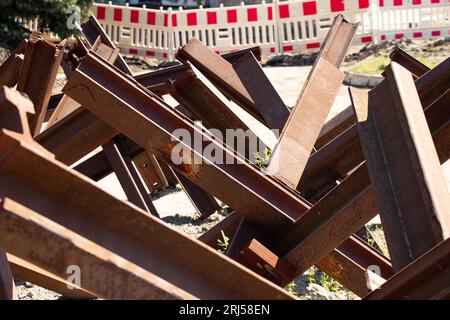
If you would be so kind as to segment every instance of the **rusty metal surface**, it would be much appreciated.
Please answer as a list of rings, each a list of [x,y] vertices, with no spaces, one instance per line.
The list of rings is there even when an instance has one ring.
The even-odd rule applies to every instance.
[[[67,275],[66,273],[66,278],[61,278],[51,273],[44,269],[30,263],[25,260],[11,254],[7,253],[8,262],[9,262],[13,276],[17,279],[21,279],[58,293],[70,299],[93,299],[97,297],[93,294],[72,284],[73,288],[69,289],[68,287],[69,283],[66,281]]]
[[[100,35],[101,38],[101,42],[113,49],[115,49],[115,46],[106,33],[105,33],[97,19],[92,15],[90,15],[88,21],[81,25],[83,35],[92,46]],[[129,67],[126,62],[120,54],[117,58],[114,63],[114,64],[118,69],[127,74],[131,75],[133,73]]]
[[[263,116],[266,125],[271,129],[277,129],[281,131],[289,117],[290,111],[272,85],[257,60],[252,53],[247,53],[243,57],[233,64],[233,68],[254,102],[256,110]]]
[[[356,126],[354,124],[329,143],[311,155],[297,189],[302,195],[308,199],[313,198],[322,189],[329,190],[330,186],[335,186],[335,181],[343,177],[350,171],[364,160]],[[450,109],[445,107],[448,105],[446,98],[443,94],[448,90],[448,84],[450,81],[450,57],[420,78],[416,80],[415,84],[423,107],[432,132],[445,125],[449,116]],[[432,111],[440,109],[439,112]]]
[[[322,48],[306,81],[294,107],[286,123],[273,152],[266,172],[275,177],[294,190],[298,185],[321,129],[338,93],[345,75],[338,69],[353,38],[357,25],[348,22],[339,14],[334,20]]]
[[[0,85],[5,85],[9,87],[13,87],[17,84],[19,77],[20,71],[22,67],[23,61],[23,56],[26,50],[27,46],[27,40],[24,40],[10,55],[0,66]]]
[[[255,133],[218,97],[197,77],[192,69],[189,66],[186,71],[174,82],[167,82],[170,93],[183,107],[187,108],[194,118],[201,121],[203,126],[208,129],[212,129],[210,132],[218,139],[224,143],[228,143],[227,136],[227,130],[236,130],[241,129],[247,134],[242,138],[246,140],[242,143],[237,136],[233,141],[233,145],[239,147],[235,150],[243,157],[250,160],[253,164],[255,161],[255,152],[259,149],[251,150],[249,140],[256,141],[257,137]]]
[[[69,114],[82,106],[68,96],[64,95],[47,123],[47,127],[51,126],[65,117]],[[118,59],[119,53],[119,49],[110,47],[101,42],[101,38],[102,37],[98,36],[96,41],[92,46],[91,50],[97,53],[101,57],[112,64]],[[82,53],[87,54],[87,50]],[[77,42],[81,44],[83,42],[79,41]]]
[[[448,239],[437,245],[393,276],[384,284],[380,288],[375,290],[364,297],[364,300],[373,300],[388,299],[392,300],[407,299],[421,300],[426,299],[439,300],[437,299],[450,300],[450,240]]]
[[[392,267],[389,260],[375,251],[366,243],[352,236],[345,242],[325,257],[315,264],[318,268],[330,275],[336,280],[350,290],[359,296],[362,297],[371,291],[369,284],[369,278],[368,274],[370,266],[376,266],[380,268],[381,276],[386,279],[393,275]]]
[[[83,280],[81,284],[83,288],[95,293],[98,297],[106,299],[191,299],[196,298],[149,272],[129,262],[70,230],[65,228],[8,198],[2,197],[0,216],[0,245],[9,251],[56,274],[60,277],[64,277],[68,266],[73,265],[79,266],[83,273]],[[49,246],[53,250],[48,250]],[[119,290],[114,288],[124,288]]]
[[[159,218],[159,215],[144,187],[137,170],[134,166],[126,150],[122,140],[120,137],[116,137],[102,146],[102,148],[118,179],[129,201],[144,210]]]
[[[187,70],[188,66],[186,65],[178,65],[157,70],[147,71],[142,72],[134,75],[134,78],[142,85],[149,88],[157,88],[158,91],[158,95],[168,94],[167,87],[163,85],[166,81],[171,80],[175,80],[183,73]],[[231,63],[233,63],[237,61],[244,55],[251,52],[256,58],[259,62],[261,59],[261,52],[259,47],[253,47],[236,51],[221,55],[221,57]]]
[[[318,136],[321,128],[338,93],[344,78],[344,74],[325,60],[319,58],[310,73],[297,102],[279,138],[271,157],[267,172],[281,181],[288,186],[294,189],[299,182]]]
[[[368,93],[350,89],[352,101],[358,120],[358,129],[368,167],[380,210],[380,214],[394,268],[398,271],[440,242],[450,236],[450,197],[428,125],[411,75],[407,70],[394,62],[386,71],[386,82]]]
[[[173,173],[179,181],[182,188],[185,193],[188,197],[195,208],[197,212],[200,216],[200,218],[204,219],[215,213],[217,211],[221,209],[221,208],[217,201],[214,197],[187,178],[181,174],[176,173],[178,172],[173,171]]]
[[[449,61],[446,61],[433,71],[428,73],[429,68],[425,66],[419,61],[402,50],[396,47],[396,51],[392,55],[391,59],[393,59],[413,73],[415,72],[421,76],[427,73],[427,75],[417,82],[416,86],[419,92],[420,92],[422,105],[427,106],[437,99],[442,92],[446,90],[445,86],[446,82],[445,77],[448,77],[448,74],[443,67]],[[353,108],[349,106],[329,121],[325,123],[316,142],[315,147],[316,149],[320,149],[350,127],[356,122],[356,118],[354,114]],[[420,68],[420,73],[417,69]]]
[[[324,146],[342,133],[350,127],[356,122],[356,118],[354,114],[353,109],[349,106],[335,116],[324,124],[319,134],[319,136],[314,145],[315,149],[318,150]]]
[[[283,235],[276,243],[279,252],[299,269],[298,273],[303,273],[312,265],[338,246],[369,221],[378,214],[377,206],[370,186],[370,180],[366,169],[363,164],[354,172],[326,195],[318,202],[301,218],[297,220],[290,230]]]
[[[72,164],[100,146],[109,141],[118,134],[118,131],[109,126],[104,122],[100,120],[85,108],[79,108],[62,119],[36,137],[36,141],[50,151],[55,154],[56,159],[68,165]]]
[[[398,47],[397,47],[390,53],[390,60],[399,64],[405,68],[412,73],[415,78],[418,78],[422,76],[431,69],[418,60],[414,58],[410,55]],[[383,72],[383,76],[386,76],[385,72]]]
[[[247,245],[243,246],[239,253],[245,264],[249,264],[257,267],[254,267],[255,272],[262,274],[267,278],[283,287],[292,282],[292,279],[295,279],[298,273],[295,267],[289,263],[289,261],[280,258],[269,250],[256,239],[252,239]]]
[[[366,114],[379,116],[371,124],[375,131],[365,130],[361,146],[354,111],[347,109],[324,125],[324,121],[342,81],[342,73],[338,70],[357,26],[349,23],[340,14],[335,20],[292,113],[285,106],[258,64],[254,48],[220,57],[195,40],[179,50],[179,59],[186,64],[134,76],[94,17],[83,27],[87,41],[80,39],[64,56],[64,67],[69,80],[63,90],[67,96],[53,96],[52,105],[59,104],[54,113],[43,110],[51,128],[33,140],[27,119],[36,118],[31,103],[10,88],[0,88],[0,247],[16,255],[18,272],[63,292],[66,263],[76,263],[89,273],[74,297],[179,299],[184,298],[219,299],[292,299],[282,288],[314,264],[360,297],[379,287],[382,296],[448,298],[450,294],[444,280],[448,273],[448,256],[439,255],[420,263],[421,255],[448,237],[450,199],[439,164],[450,158],[449,58],[431,71],[402,51],[395,51],[383,82],[368,94],[354,89],[352,103],[358,106],[358,127]],[[144,184],[151,190],[179,183],[203,218],[220,209],[215,197],[234,211],[196,241],[174,230],[159,219]],[[236,116],[226,100],[197,77],[188,62],[192,63],[224,94],[270,128],[284,129],[265,173],[247,162],[250,156],[238,148],[233,150],[214,137],[229,129],[246,129],[251,126]],[[394,264],[365,241],[353,235],[380,211],[389,249],[394,248]],[[103,191],[87,177],[97,180],[114,171],[128,199],[125,203]],[[59,159],[70,165],[101,145],[103,149],[70,170]],[[225,254],[218,254],[218,241],[224,234],[231,239]],[[406,270],[419,261],[420,268],[407,271],[397,281],[394,272],[411,263]],[[169,92],[181,103],[172,108],[161,98]],[[192,141],[176,136],[175,129],[194,136]],[[413,76],[397,65],[396,61],[411,69]],[[383,216],[389,210],[395,212],[390,221]],[[42,42],[37,33],[30,42]],[[373,152],[380,140],[384,144]]]
[[[323,42],[319,55],[317,59],[321,58],[325,60],[337,68],[340,66],[344,58],[352,40],[358,26],[358,24],[348,22],[340,13],[335,18]]]
[[[44,40],[41,33],[33,32],[28,41],[23,63],[17,85],[17,90],[21,92],[26,93],[34,105],[35,111],[35,115],[30,117],[30,128],[35,136],[39,134],[46,114],[46,109],[49,101],[60,63],[62,59],[64,50],[65,40],[56,45]]]
[[[83,61],[80,66],[66,85],[64,92],[88,108],[92,112],[148,151],[152,152],[195,183],[229,205],[241,214],[258,223],[267,225],[267,231],[277,233],[306,211],[306,203],[301,199],[275,183],[250,165],[244,163],[226,164],[213,164],[173,165],[171,158],[171,151],[176,142],[172,141],[169,133],[181,128],[187,130],[193,137],[195,133],[203,137],[203,151],[207,144],[214,143],[216,151],[222,153],[224,158],[234,156],[219,143],[213,141],[186,119],[181,117],[159,99],[143,89],[135,85],[133,80],[118,73],[92,54],[88,54]],[[89,88],[91,95],[86,95],[84,88]],[[195,153],[192,153],[184,156],[193,157]],[[184,145],[189,149],[193,146]],[[235,190],[231,194],[228,190]],[[114,91],[114,95],[109,94]]]
[[[61,277],[66,268],[59,258],[65,257],[64,262],[78,265],[87,272],[83,288],[101,297],[116,298],[182,298],[287,299],[293,298],[279,288],[197,241],[172,229],[147,213],[102,191],[89,180],[55,160],[49,158],[27,143],[21,135],[3,129],[0,138],[0,175],[3,183],[0,187],[0,195],[2,202],[0,246],[12,253]],[[27,233],[25,246],[20,240]],[[111,290],[116,287],[132,290]],[[99,272],[91,273],[93,267]]]
[[[195,38],[193,38],[185,45],[179,49],[176,55],[179,60],[183,62],[189,61],[191,63],[201,72],[208,77],[213,84],[218,88],[230,99],[236,102],[243,107],[254,116],[261,121],[265,123],[264,118],[259,112],[255,110],[255,104],[242,82],[237,75],[232,64],[219,56],[211,49]]]
[[[151,159],[155,157],[150,154],[150,155],[145,152],[143,152],[137,156],[133,158],[133,162],[134,162],[140,174],[148,188],[151,193],[161,188],[169,186],[166,179],[165,179],[164,175],[159,175],[157,170],[154,169],[154,165],[160,165],[156,161],[156,159]],[[107,162],[104,163],[108,166]]]
[[[17,300],[17,294],[13,277],[7,257],[6,253],[0,249],[0,300]]]

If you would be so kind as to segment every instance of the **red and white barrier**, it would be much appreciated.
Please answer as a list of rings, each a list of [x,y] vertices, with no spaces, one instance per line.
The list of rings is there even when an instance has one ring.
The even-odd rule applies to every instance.
[[[391,39],[410,38],[426,38],[450,35],[450,0],[288,0],[275,3],[232,7],[204,8],[192,10],[161,10],[100,4],[95,4],[92,11],[115,44],[126,54],[150,56],[162,59],[172,59],[178,47],[183,45],[193,37],[198,38],[219,53],[229,52],[253,46],[260,46],[264,55],[299,52],[319,49],[335,15],[341,13],[350,21],[360,23],[354,42],[354,45]]]

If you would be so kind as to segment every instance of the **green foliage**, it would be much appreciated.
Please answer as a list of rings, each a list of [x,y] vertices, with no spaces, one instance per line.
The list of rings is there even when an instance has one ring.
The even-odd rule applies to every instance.
[[[295,282],[291,282],[290,284],[286,285],[286,287],[284,288],[287,292],[291,294],[295,294],[295,290],[296,286]]]
[[[266,167],[269,162],[272,152],[272,150],[268,147],[266,147],[263,155],[258,151],[255,154],[255,161],[257,166],[262,169]]]
[[[316,279],[315,280],[315,275],[316,271],[314,267],[312,268],[310,268],[308,276],[308,281],[311,285],[311,283],[315,283]]]
[[[0,42],[11,49],[18,45],[24,38],[28,37],[30,30],[28,30],[15,20],[18,18],[28,21],[38,18],[38,24],[40,31],[50,31],[55,33],[64,38],[72,35],[75,30],[70,30],[67,27],[67,20],[70,15],[67,11],[68,7],[72,5],[80,6],[82,19],[87,18],[89,7],[93,2],[93,0],[23,0],[19,1],[13,0],[0,0]]]
[[[320,276],[320,285],[324,288],[331,292],[337,292],[343,289],[343,287],[335,280],[327,274],[323,272],[322,272]]]
[[[225,253],[229,245],[230,238],[224,234],[223,230],[221,230],[222,239],[217,239],[217,246],[219,247],[218,251],[222,253]]]

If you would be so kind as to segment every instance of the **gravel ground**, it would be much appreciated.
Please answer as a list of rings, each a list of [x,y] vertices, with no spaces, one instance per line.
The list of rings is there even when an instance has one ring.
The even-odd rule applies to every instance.
[[[163,190],[152,195],[154,203],[163,220],[178,229],[195,238],[201,235],[225,217],[227,211],[226,208],[220,212],[214,214],[204,220],[197,219],[195,210],[187,197],[180,188]],[[309,300],[321,299],[332,300],[359,299],[355,295],[349,292],[314,267],[309,270],[303,275],[297,278],[294,283],[286,288],[290,292],[296,295],[301,299]],[[289,106],[293,106],[310,70],[311,66],[285,66],[281,67],[264,67],[265,72],[284,101]],[[58,294],[23,281],[17,280],[19,299],[26,300],[38,300],[42,299],[51,300],[63,298]],[[98,183],[101,187],[121,199],[127,199],[114,174],[110,174]],[[347,88],[343,86],[328,118],[333,116],[343,109],[350,105]],[[376,230],[377,241],[383,241],[383,235],[381,230]],[[59,76],[57,82],[59,87],[63,85],[65,81],[63,76]],[[448,181],[450,181],[450,170],[447,162],[445,171]],[[139,63],[135,63],[138,67],[133,67],[134,71],[139,70]]]

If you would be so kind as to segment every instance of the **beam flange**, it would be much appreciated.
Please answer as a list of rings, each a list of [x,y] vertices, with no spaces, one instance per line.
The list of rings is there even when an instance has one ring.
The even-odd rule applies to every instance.
[[[352,101],[358,120],[357,125],[369,172],[375,192],[386,237],[394,268],[398,271],[440,242],[450,236],[450,197],[429,128],[411,74],[404,68],[394,62],[386,70],[386,82],[376,88],[369,93],[354,89],[350,89]]]

